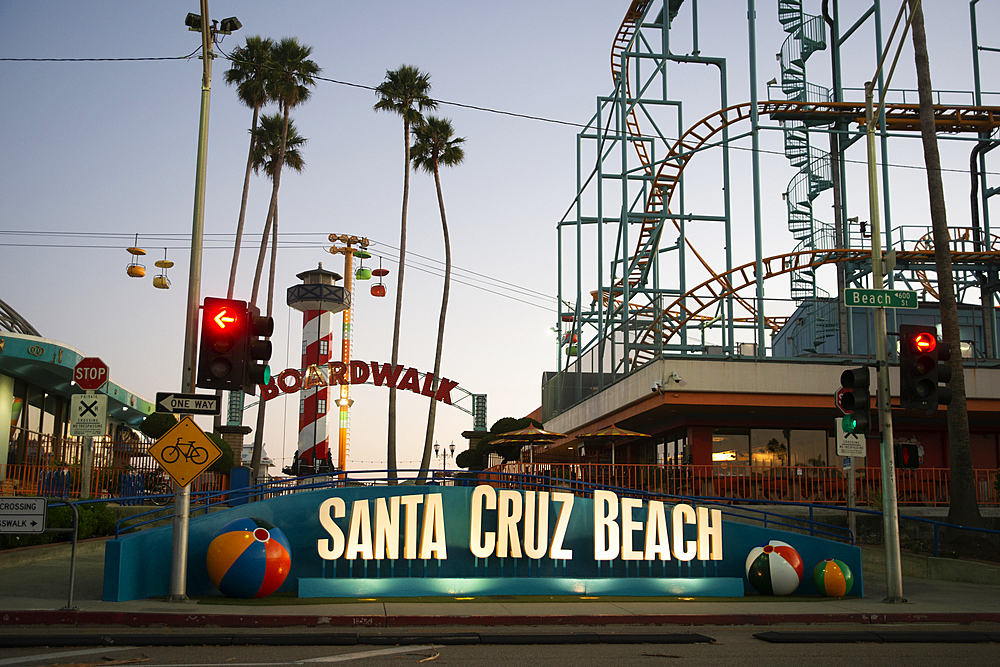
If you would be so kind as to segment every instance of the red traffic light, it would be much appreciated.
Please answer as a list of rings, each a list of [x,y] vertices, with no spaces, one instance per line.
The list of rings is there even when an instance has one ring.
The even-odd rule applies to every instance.
[[[214,312],[206,314],[209,322],[214,323],[214,326],[221,330],[225,330],[227,328],[234,329],[239,322],[239,312],[230,305],[224,304],[216,308]]]
[[[914,351],[921,354],[925,354],[934,351],[937,346],[937,337],[933,334],[929,332],[920,332],[913,336],[911,340],[911,344]]]

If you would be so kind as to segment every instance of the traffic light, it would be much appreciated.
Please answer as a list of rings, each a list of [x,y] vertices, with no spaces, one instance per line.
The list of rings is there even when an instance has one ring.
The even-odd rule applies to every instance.
[[[920,463],[920,459],[918,445],[914,444],[894,444],[895,466],[901,469],[915,469],[919,467]]]
[[[270,370],[267,363],[272,355],[272,344],[268,338],[272,335],[274,327],[273,317],[261,316],[259,308],[251,305],[248,309],[248,330],[246,338],[246,361],[242,383],[242,390],[251,395],[255,394],[257,384],[268,384],[270,380]]]
[[[946,363],[950,358],[950,345],[939,340],[934,326],[916,325],[900,325],[900,404],[902,408],[936,410],[939,405],[949,405],[952,395],[951,388],[941,387],[939,383],[947,383],[951,377],[951,366]]]
[[[846,434],[867,435],[870,431],[872,423],[870,408],[870,379],[869,372],[867,367],[844,370],[841,376],[841,385],[846,391],[841,398],[841,406],[846,413],[841,422]]]
[[[248,313],[246,302],[212,297],[205,297],[203,308],[196,386],[211,389],[242,389],[247,356]]]

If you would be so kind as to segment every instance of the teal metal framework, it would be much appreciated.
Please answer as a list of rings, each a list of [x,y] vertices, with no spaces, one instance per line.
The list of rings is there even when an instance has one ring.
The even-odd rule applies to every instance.
[[[852,25],[842,32],[837,0],[822,1],[823,16],[805,14],[802,0],[777,0],[777,18],[787,35],[779,54],[780,78],[767,83],[768,102],[757,100],[756,1],[746,0],[750,103],[730,105],[727,60],[700,54],[698,0],[633,0],[615,37],[611,52],[612,93],[597,98],[597,109],[577,138],[577,195],[558,226],[558,370],[543,391],[550,400],[558,393],[560,405],[574,404],[652,361],[671,355],[768,357],[769,338],[784,328],[793,310],[804,354],[838,342],[837,354],[855,354],[851,313],[839,297],[846,287],[870,287],[871,264],[863,222],[848,217],[844,152],[865,135],[844,95],[859,98],[860,91],[843,88],[840,57],[849,39],[880,54],[883,48],[881,0],[859,9]],[[893,226],[890,207],[889,139],[916,130],[882,111],[879,128],[885,249],[913,252],[888,275],[888,288],[919,289],[935,298],[929,227]],[[798,171],[783,192],[789,229],[797,244],[793,251],[769,257],[764,253],[759,139],[762,131],[782,131],[786,158]],[[974,286],[981,292],[984,306],[996,302],[996,256],[1000,241],[990,233],[986,199],[998,191],[986,186],[985,147],[977,153],[982,215],[972,234],[955,229],[952,250],[972,252],[955,260],[959,300]],[[753,219],[753,262],[737,267],[733,251],[734,240],[749,247],[750,229],[735,229],[731,156],[737,141],[750,138],[752,202],[740,217]],[[671,96],[671,73],[694,65],[710,71],[720,110],[691,125],[685,117],[685,101]],[[710,163],[722,193],[711,201],[686,199],[683,171],[692,159]],[[980,48],[975,20],[977,0],[971,2],[976,93],[963,93],[970,107],[942,107],[942,114],[983,105],[979,68]],[[829,49],[830,88],[809,82],[806,65],[811,55]],[[764,292],[764,278],[785,273],[790,277],[790,298],[775,306]],[[997,358],[996,313],[984,317],[986,358]],[[817,283],[818,267],[837,266],[836,296],[832,296]],[[892,90],[893,112],[904,115],[916,98],[914,91]],[[832,192],[833,221],[820,220],[815,213],[817,199]],[[725,254],[715,267],[695,246],[711,232],[714,255]],[[978,145],[996,146],[997,123],[980,125]],[[686,55],[671,52],[671,37],[691,50]],[[970,127],[957,123],[953,131],[970,132]],[[785,99],[771,98],[772,85]],[[816,103],[827,113],[810,113]],[[880,69],[877,90],[885,87]],[[897,328],[890,310],[889,330]],[[989,259],[973,254],[993,251]]]

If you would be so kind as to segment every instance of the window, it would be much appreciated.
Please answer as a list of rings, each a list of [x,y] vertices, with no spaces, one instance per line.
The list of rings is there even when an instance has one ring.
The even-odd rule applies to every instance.
[[[319,342],[319,356],[323,357],[329,354],[329,340],[325,339],[321,339]]]
[[[305,413],[305,401],[304,397],[300,398],[299,413],[301,415]]]
[[[747,466],[750,462],[750,449],[749,444],[750,438],[748,429],[718,428],[713,430],[713,447],[712,456],[713,464],[716,470],[736,466]]]
[[[828,465],[827,442],[827,435],[825,431],[813,430],[792,430],[791,434],[792,448],[792,465],[811,467],[824,467]]]
[[[790,434],[789,430],[773,429],[752,429],[751,434],[751,465],[756,466],[789,466],[789,440]]]
[[[317,399],[317,405],[316,407],[317,415],[325,415],[327,411],[327,403],[326,399]]]

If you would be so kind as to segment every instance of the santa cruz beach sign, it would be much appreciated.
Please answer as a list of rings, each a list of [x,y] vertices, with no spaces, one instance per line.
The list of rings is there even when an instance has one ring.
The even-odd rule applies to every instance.
[[[298,492],[190,519],[187,593],[194,595],[218,595],[208,576],[205,559],[209,543],[225,524],[243,516],[265,519],[283,530],[290,544],[291,571],[281,588],[303,598],[325,597],[539,595],[742,596],[746,588],[744,574],[746,555],[756,546],[775,538],[792,544],[807,564],[834,557],[847,563],[854,573],[861,573],[860,550],[843,543],[726,520],[722,508],[631,498],[606,490],[595,490],[592,495],[576,495],[568,489],[519,490],[471,481],[472,486],[359,486]],[[150,529],[107,542],[104,600],[130,600],[168,594],[171,528]],[[806,577],[799,592],[815,593],[810,578]]]

